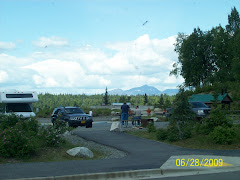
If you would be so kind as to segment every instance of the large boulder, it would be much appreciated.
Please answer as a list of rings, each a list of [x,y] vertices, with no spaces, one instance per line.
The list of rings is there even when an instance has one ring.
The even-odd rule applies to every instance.
[[[86,157],[93,158],[94,156],[92,151],[85,147],[76,147],[74,148],[73,148],[67,151],[67,155],[68,154],[71,156],[77,157],[76,156],[82,157]]]

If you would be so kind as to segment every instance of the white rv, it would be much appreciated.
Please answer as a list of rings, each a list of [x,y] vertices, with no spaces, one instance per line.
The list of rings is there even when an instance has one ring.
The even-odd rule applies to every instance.
[[[33,117],[35,116],[35,112],[34,114],[32,104],[33,103],[38,101],[38,96],[36,92],[32,91],[24,91],[10,90],[6,90],[8,91],[4,91],[0,92],[0,113],[2,114],[6,114],[13,113],[17,115],[21,116],[25,118]]]

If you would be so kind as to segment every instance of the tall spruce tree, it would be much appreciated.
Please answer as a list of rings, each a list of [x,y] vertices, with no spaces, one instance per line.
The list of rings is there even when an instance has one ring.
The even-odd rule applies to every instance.
[[[146,93],[145,92],[144,99],[144,104],[145,106],[148,102],[148,97]]]
[[[108,95],[107,86],[106,88],[105,94],[103,100],[103,101],[105,105],[108,105],[109,103],[109,99]]]

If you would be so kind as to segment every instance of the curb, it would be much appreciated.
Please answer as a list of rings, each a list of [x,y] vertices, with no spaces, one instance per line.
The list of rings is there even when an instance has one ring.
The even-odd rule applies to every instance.
[[[109,172],[99,173],[77,174],[73,175],[55,176],[44,177],[26,178],[15,179],[16,180],[108,180],[112,179],[123,180],[131,180],[135,179],[135,180],[160,178],[169,177],[185,176],[194,175],[207,174],[225,172],[229,172],[240,171],[240,167],[226,167],[220,170],[219,168],[213,169],[209,171],[208,169],[193,168],[179,169],[161,169],[163,168],[149,169],[135,170],[127,171]],[[9,179],[9,180],[13,180],[13,179]]]
[[[74,175],[54,176],[45,177],[25,178],[21,178],[16,180],[80,180],[78,179],[85,180],[96,180],[119,179],[117,180],[125,179],[123,180],[130,179],[141,179],[158,178],[161,176],[163,176],[163,173],[161,169],[159,168],[155,169],[151,169],[137,170],[127,171],[109,172],[99,173],[79,174]],[[14,179],[10,179],[8,180],[12,180]]]

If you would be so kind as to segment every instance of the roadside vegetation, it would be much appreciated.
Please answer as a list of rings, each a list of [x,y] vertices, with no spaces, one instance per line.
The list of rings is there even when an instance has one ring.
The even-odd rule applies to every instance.
[[[38,95],[39,101],[33,104],[34,108],[34,112],[38,107],[39,111],[40,112],[36,113],[37,117],[43,118],[47,118],[51,117],[52,111],[53,113],[54,108],[62,106],[75,106],[79,107],[84,110],[84,112],[88,113],[89,111],[93,111],[93,116],[106,116],[111,115],[111,110],[108,108],[90,108],[90,106],[98,106],[102,105],[103,102],[106,101],[106,95],[84,95],[60,94],[56,95],[45,93],[47,94],[40,94]],[[147,101],[144,95],[131,96],[109,95],[107,96],[108,100],[108,105],[112,103],[117,103],[126,101],[131,103],[133,105],[146,105],[164,108],[169,107],[174,98],[174,96],[169,96],[165,94],[166,95],[162,95],[158,96],[159,95],[148,96]]]
[[[63,139],[62,134],[66,131],[72,129],[67,127],[64,123],[60,121],[56,123],[56,126],[39,127],[38,122],[34,117],[26,120],[14,114],[8,115],[1,115],[0,118],[0,163],[17,162],[32,162],[53,161],[74,160],[85,159],[72,157],[66,154],[67,149],[77,147],[67,142]],[[95,157],[93,158],[98,158],[99,152],[95,152]]]
[[[159,128],[157,130],[153,123],[150,123],[147,127],[147,131],[130,131],[127,133],[137,136],[145,138],[163,142],[172,144],[187,148],[200,149],[240,149],[240,124],[234,125],[232,120],[227,117],[228,110],[226,110],[220,106],[215,105],[215,109],[210,112],[210,115],[203,119],[199,120],[195,119],[194,115],[190,108],[190,104],[188,102],[187,93],[181,88],[179,92],[176,96],[176,99],[174,103],[175,109],[174,107],[172,115],[169,120],[170,121],[167,129]]]
[[[173,69],[170,74],[176,76],[181,75],[184,79],[184,83],[176,97],[173,106],[174,106],[173,113],[169,120],[170,122],[167,129],[155,129],[151,123],[148,128],[148,132],[128,132],[131,134],[180,146],[188,148],[205,149],[240,149],[240,126],[233,124],[232,120],[228,118],[231,111],[227,110],[222,106],[218,106],[214,104],[209,116],[199,121],[195,119],[189,107],[188,98],[191,94],[206,93],[211,93],[217,96],[223,90],[229,94],[233,100],[231,106],[231,110],[240,110],[240,51],[239,45],[240,39],[240,18],[239,13],[234,6],[228,16],[228,23],[225,28],[220,25],[204,32],[198,26],[189,36],[179,32],[175,46],[175,51],[178,55],[178,62],[173,65]],[[183,90],[187,87],[189,87],[188,91]]]

